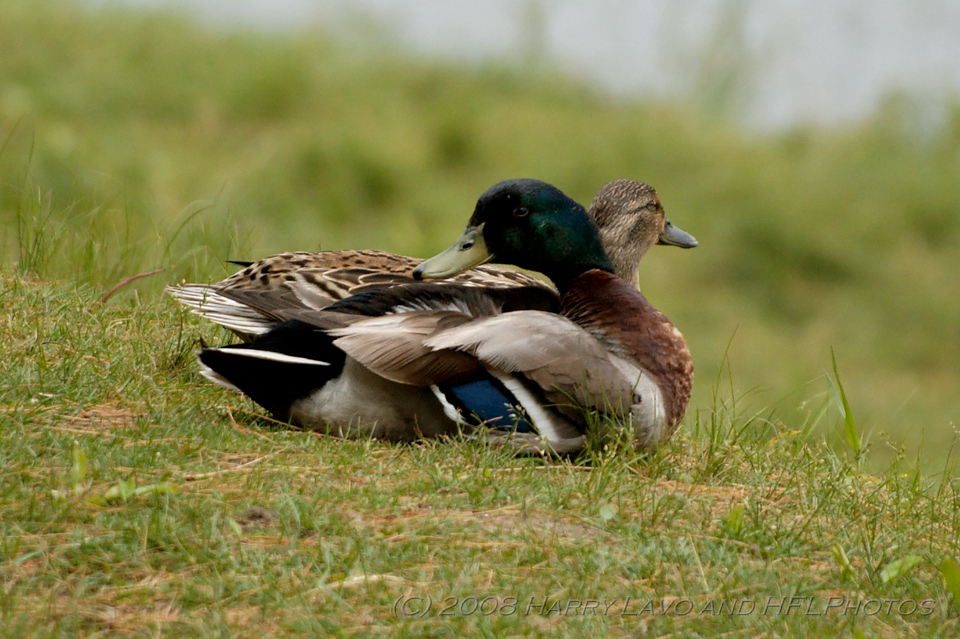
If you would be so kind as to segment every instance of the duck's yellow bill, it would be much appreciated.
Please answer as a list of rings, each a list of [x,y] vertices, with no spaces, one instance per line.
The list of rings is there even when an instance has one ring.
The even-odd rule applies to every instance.
[[[434,257],[423,262],[413,271],[414,279],[427,279],[451,277],[469,269],[490,261],[493,257],[489,252],[483,238],[483,223],[475,227],[468,227],[463,234],[451,247]]]

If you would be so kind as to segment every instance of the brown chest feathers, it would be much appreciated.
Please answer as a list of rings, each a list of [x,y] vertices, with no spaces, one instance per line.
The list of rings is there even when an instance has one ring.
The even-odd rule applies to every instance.
[[[561,298],[561,313],[587,330],[614,352],[634,361],[654,377],[663,395],[668,427],[672,427],[682,419],[690,399],[693,379],[693,365],[687,345],[682,335],[668,318],[647,301],[641,293],[612,274],[598,270],[591,270],[575,278]]]

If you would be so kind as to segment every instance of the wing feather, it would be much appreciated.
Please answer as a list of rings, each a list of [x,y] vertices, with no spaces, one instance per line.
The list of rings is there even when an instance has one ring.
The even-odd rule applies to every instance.
[[[467,352],[492,368],[511,373],[521,373],[542,388],[551,401],[568,404],[572,401],[583,406],[626,415],[635,400],[633,389],[642,374],[641,370],[627,361],[612,354],[595,338],[573,322],[561,316],[538,311],[518,311],[491,317],[477,318],[461,325],[450,327],[427,338],[424,345],[434,349]]]
[[[449,311],[417,311],[370,318],[328,332],[336,338],[334,344],[365,367],[386,379],[402,383],[425,386],[441,383],[477,370],[479,365],[475,358],[464,352],[452,350],[437,350],[426,345],[426,339],[431,335],[470,320],[468,316]]]

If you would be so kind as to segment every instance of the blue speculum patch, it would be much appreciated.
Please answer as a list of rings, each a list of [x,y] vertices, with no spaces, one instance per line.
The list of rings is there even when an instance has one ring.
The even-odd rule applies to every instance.
[[[519,402],[502,383],[492,377],[440,388],[448,400],[466,416],[472,416],[489,427],[520,432],[537,432],[533,425],[516,406]]]

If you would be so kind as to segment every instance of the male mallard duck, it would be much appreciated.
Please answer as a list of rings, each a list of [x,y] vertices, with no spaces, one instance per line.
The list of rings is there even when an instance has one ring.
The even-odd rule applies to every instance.
[[[462,284],[425,282],[368,290],[317,311],[305,308],[271,308],[268,313],[280,324],[248,344],[204,349],[198,354],[206,376],[224,386],[239,389],[282,418],[309,428],[347,435],[371,435],[395,440],[455,433],[467,424],[485,424],[484,433],[520,438],[534,448],[574,453],[584,442],[583,409],[592,409],[630,422],[638,445],[651,447],[671,436],[686,410],[692,382],[692,365],[686,345],[677,329],[634,288],[614,275],[615,266],[603,249],[598,231],[582,207],[551,185],[535,180],[510,180],[493,186],[481,196],[464,236],[446,252],[419,265],[413,273],[416,279],[453,276],[489,260],[540,271],[552,279],[559,291],[559,313],[528,309],[511,288],[487,289]],[[639,256],[663,233],[664,219],[659,204],[645,208],[654,222],[645,224]],[[611,203],[618,203],[614,188]]]
[[[215,284],[185,284],[169,287],[168,292],[194,312],[228,328],[246,341],[260,335],[279,324],[275,311],[300,308],[319,310],[337,301],[368,290],[414,282],[413,271],[421,263],[420,259],[371,250],[344,250],[321,252],[291,252],[274,255],[246,265],[241,271]],[[634,180],[621,179],[608,183],[597,192],[588,212],[598,227],[602,243],[619,277],[639,288],[637,267],[645,253],[654,243],[689,248],[698,245],[694,237],[674,226],[665,217],[656,191],[648,185]],[[469,270],[452,277],[450,281],[486,289],[519,288],[529,292],[526,296],[517,291],[517,297],[550,298],[559,306],[559,296],[549,284],[527,274],[490,264]]]

